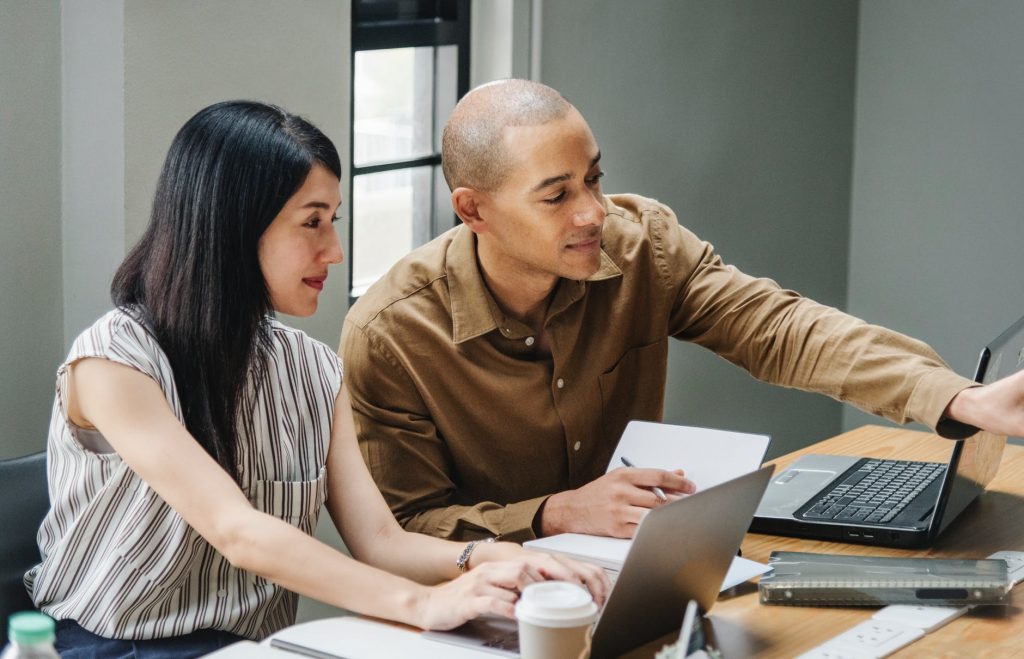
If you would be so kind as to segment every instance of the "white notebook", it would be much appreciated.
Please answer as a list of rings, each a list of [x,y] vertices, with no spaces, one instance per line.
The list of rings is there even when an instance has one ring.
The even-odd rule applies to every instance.
[[[532,550],[562,555],[578,560],[595,564],[612,573],[616,573],[622,568],[632,540],[572,533],[566,533],[525,542],[523,546]],[[733,561],[720,589],[724,591],[763,573],[770,569],[766,565],[737,556]]]
[[[639,421],[632,421],[627,425],[606,471],[624,467],[621,458],[625,457],[637,467],[653,467],[667,470],[682,469],[688,479],[694,482],[699,491],[756,470],[760,467],[771,439],[766,435]]]
[[[636,467],[650,467],[668,470],[683,469],[687,478],[694,482],[700,491],[757,470],[764,459],[770,439],[767,435],[755,434],[632,420],[626,428],[607,468],[608,472],[624,466],[620,458],[625,457]],[[524,548],[565,555],[575,559],[596,564],[615,573],[621,568],[631,544],[630,540],[574,533],[567,533],[525,542]],[[725,590],[767,571],[767,566],[737,556],[722,585]]]

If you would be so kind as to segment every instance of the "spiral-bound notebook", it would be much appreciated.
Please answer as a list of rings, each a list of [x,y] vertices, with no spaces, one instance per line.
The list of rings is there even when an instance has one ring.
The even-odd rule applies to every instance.
[[[819,606],[877,606],[893,604],[956,606],[991,604],[1008,604],[1011,584],[1005,561],[997,559],[949,559],[858,556],[776,551],[769,558],[769,573],[762,577],[759,584],[760,601],[764,604]]]

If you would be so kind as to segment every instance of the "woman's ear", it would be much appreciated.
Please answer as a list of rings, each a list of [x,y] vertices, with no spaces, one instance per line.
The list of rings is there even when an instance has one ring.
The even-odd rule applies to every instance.
[[[451,198],[452,206],[455,212],[471,231],[478,234],[486,232],[486,220],[481,216],[479,204],[481,192],[467,187],[459,187],[452,191]]]

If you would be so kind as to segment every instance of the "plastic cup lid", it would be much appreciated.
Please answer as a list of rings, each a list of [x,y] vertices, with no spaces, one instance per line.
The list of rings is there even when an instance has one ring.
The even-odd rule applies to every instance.
[[[537,626],[562,628],[579,626],[592,623],[596,619],[598,608],[589,592],[577,584],[555,581],[529,584],[524,588],[516,605],[515,610],[517,619]]]
[[[20,612],[10,616],[8,620],[8,634],[10,641],[25,644],[52,642],[55,638],[55,623],[49,616],[38,612]]]

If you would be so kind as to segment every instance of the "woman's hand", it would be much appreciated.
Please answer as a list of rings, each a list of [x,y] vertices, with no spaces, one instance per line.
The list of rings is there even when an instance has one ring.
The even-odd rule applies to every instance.
[[[604,570],[598,566],[555,555],[525,549],[520,545],[509,542],[477,544],[467,564],[470,569],[494,561],[505,561],[526,560],[535,571],[543,576],[543,580],[558,580],[576,583],[588,589],[598,605],[602,606],[612,586]]]
[[[529,584],[549,580],[557,580],[576,583],[589,589],[598,605],[603,604],[611,585],[600,567],[538,552],[529,551],[510,543],[480,544],[473,552],[470,571],[452,581],[430,588],[419,609],[418,626],[427,629],[451,629],[481,615],[493,614],[510,618],[514,617],[514,607],[521,591]]]
[[[514,606],[520,592],[525,586],[543,578],[524,561],[491,562],[464,574],[454,580],[430,587],[419,608],[416,625],[425,629],[451,629],[482,615],[493,614],[510,618],[514,616]]]

